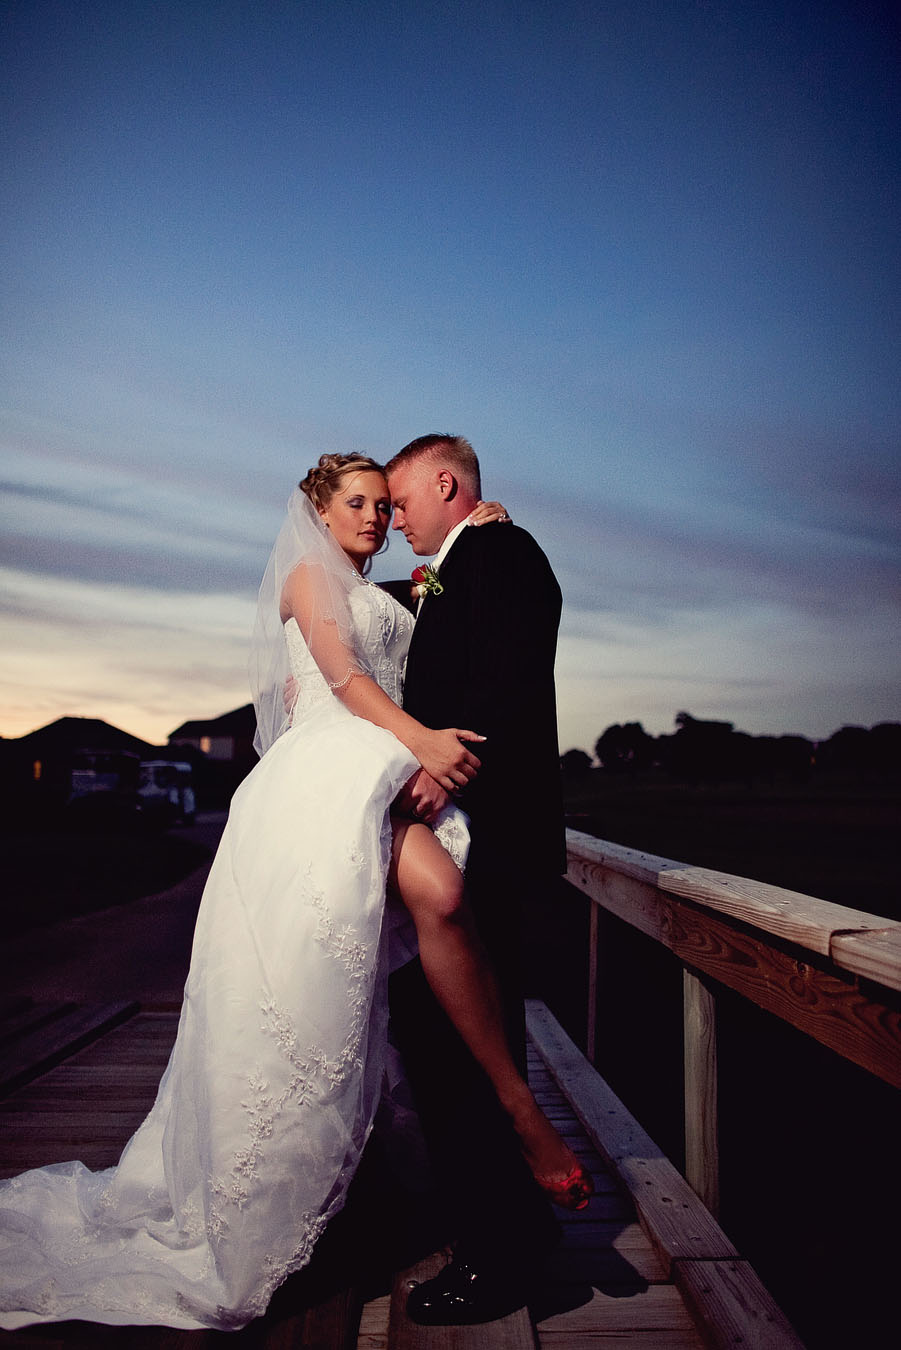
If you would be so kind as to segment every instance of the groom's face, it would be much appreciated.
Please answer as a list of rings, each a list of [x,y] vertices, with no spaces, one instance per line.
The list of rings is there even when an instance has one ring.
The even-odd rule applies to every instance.
[[[403,532],[415,554],[422,556],[436,553],[440,548],[451,525],[447,511],[446,494],[442,487],[441,472],[435,465],[422,459],[398,466],[388,477],[394,513],[392,528]]]

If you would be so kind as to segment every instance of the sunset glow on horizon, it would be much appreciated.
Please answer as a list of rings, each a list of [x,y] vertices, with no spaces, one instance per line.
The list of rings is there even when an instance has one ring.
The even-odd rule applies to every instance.
[[[288,3],[58,4],[37,0],[3,15],[5,187],[0,425],[3,505],[0,736],[19,736],[65,715],[99,717],[156,744],[186,719],[215,717],[248,701],[247,654],[257,587],[290,489],[324,450],[358,450],[384,461],[412,437],[433,430],[466,434],[482,457],[483,484],[546,549],[566,597],[558,663],[561,750],[588,749],[611,722],[640,721],[653,736],[672,730],[677,712],[730,721],[748,732],[826,737],[839,726],[901,719],[898,643],[899,293],[896,21],[881,6],[615,3]],[[415,559],[395,536],[374,577],[406,577]]]

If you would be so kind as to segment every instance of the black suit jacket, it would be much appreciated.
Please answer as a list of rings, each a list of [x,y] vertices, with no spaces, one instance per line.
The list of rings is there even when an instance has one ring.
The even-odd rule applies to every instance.
[[[483,870],[525,873],[538,879],[566,868],[553,664],[562,602],[560,589],[545,555],[530,534],[513,524],[466,527],[454,542],[439,571],[444,593],[427,596],[417,618],[406,667],[404,709],[432,728],[454,726],[480,732],[488,740],[471,746],[482,762],[482,769],[458,799],[471,818],[473,842],[467,876],[475,884]]]
[[[565,861],[553,667],[561,605],[561,593],[545,555],[528,533],[511,524],[465,527],[440,566],[443,594],[426,596],[416,621],[406,669],[404,707],[427,726],[467,728],[487,736],[486,742],[472,745],[483,766],[459,800],[471,817],[472,844],[466,871],[467,895],[497,978],[511,1050],[525,1073],[525,1040],[521,954],[523,917],[531,895],[542,895]],[[489,1082],[434,999],[418,962],[412,962],[391,976],[391,1011],[395,1039],[402,1052],[429,1146],[442,1177],[462,1258],[481,1270],[524,1267],[545,1250],[555,1226],[547,1200],[531,1179],[518,1140]],[[485,1206],[485,1177],[490,1178],[491,1205]]]

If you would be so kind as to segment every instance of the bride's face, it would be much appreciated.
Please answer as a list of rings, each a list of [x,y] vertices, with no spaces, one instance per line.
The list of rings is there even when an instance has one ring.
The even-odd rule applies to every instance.
[[[359,569],[379,550],[384,542],[391,516],[391,500],[387,484],[383,475],[373,470],[363,470],[344,479],[326,507],[319,512],[335,539]]]

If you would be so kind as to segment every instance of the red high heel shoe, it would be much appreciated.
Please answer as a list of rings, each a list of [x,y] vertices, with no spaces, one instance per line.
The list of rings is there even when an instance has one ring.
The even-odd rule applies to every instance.
[[[593,1180],[585,1167],[577,1161],[566,1177],[561,1180],[536,1175],[535,1180],[553,1203],[564,1209],[577,1211],[585,1208],[594,1192]]]

